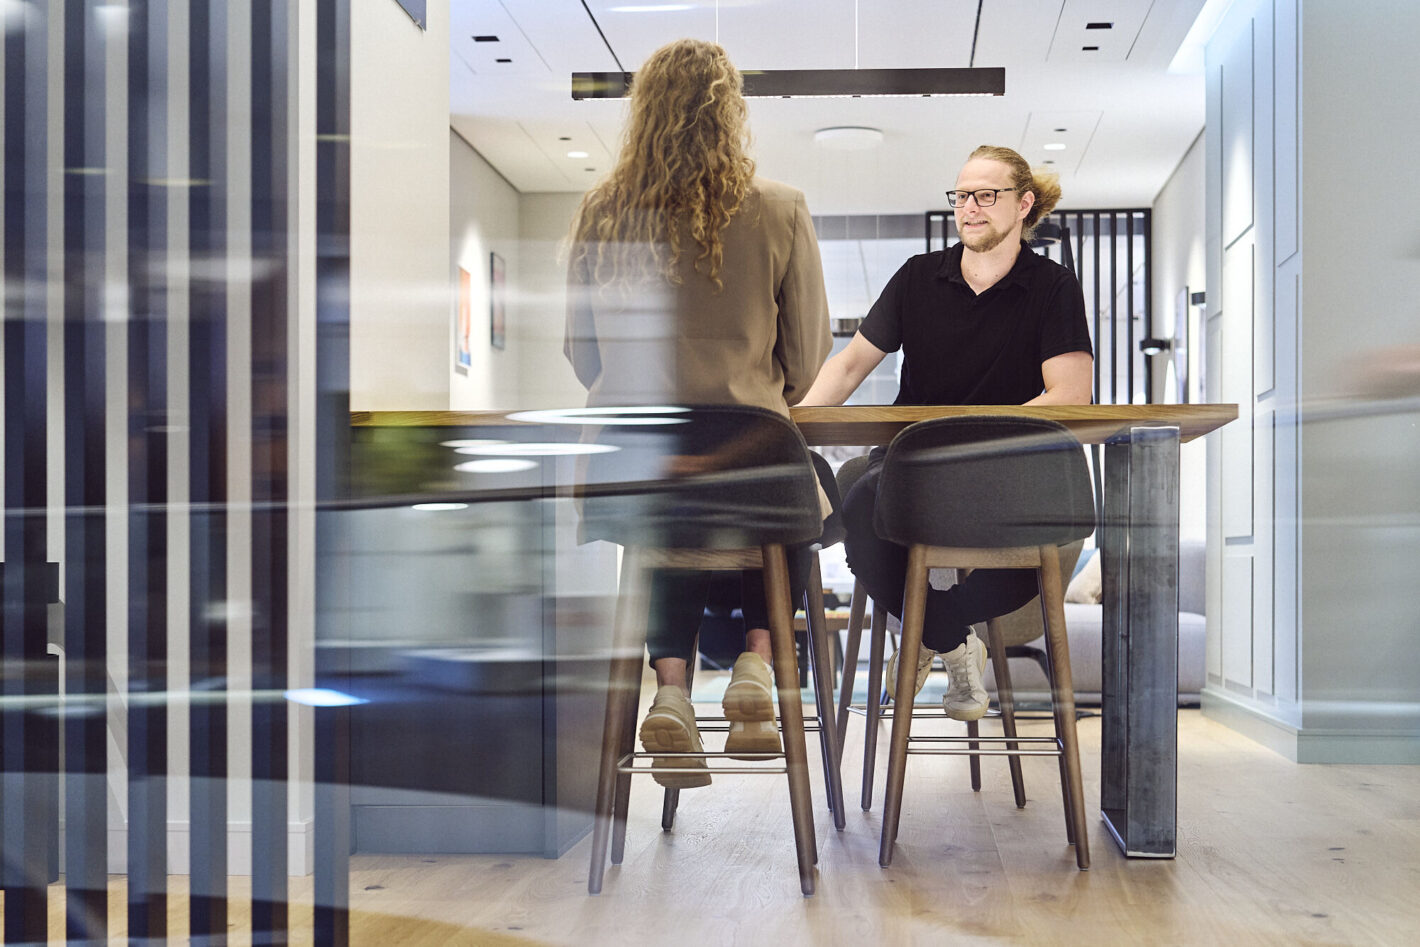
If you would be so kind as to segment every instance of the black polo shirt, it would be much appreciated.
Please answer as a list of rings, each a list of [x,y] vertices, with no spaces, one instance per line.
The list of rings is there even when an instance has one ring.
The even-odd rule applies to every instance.
[[[883,352],[905,351],[896,405],[1022,404],[1045,390],[1040,363],[1055,356],[1074,351],[1093,353],[1081,288],[1071,270],[1035,253],[1023,241],[1018,259],[1008,274],[978,297],[961,274],[962,245],[911,257],[893,276],[859,327],[864,337]]]

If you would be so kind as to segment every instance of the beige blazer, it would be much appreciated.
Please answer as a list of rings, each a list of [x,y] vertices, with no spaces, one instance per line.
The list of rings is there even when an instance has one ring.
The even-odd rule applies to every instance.
[[[787,407],[804,397],[832,346],[822,267],[812,222],[801,191],[757,177],[743,206],[724,231],[723,289],[717,292],[712,280],[694,270],[695,243],[686,238],[679,286],[660,279],[606,287],[593,286],[586,265],[569,267],[565,353],[588,392],[590,406],[666,404],[738,404],[765,407],[787,416]]]

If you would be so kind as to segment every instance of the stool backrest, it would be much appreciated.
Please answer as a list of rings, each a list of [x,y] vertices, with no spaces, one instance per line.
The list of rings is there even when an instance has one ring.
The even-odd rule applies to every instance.
[[[603,427],[588,439],[605,450],[589,457],[581,485],[583,539],[605,539],[619,544],[674,548],[721,549],[753,548],[768,543],[798,543],[817,539],[822,523],[815,472],[801,434],[787,418],[765,409],[743,406],[691,406],[645,419],[651,423]]]
[[[1081,444],[1064,426],[1050,420],[1011,416],[945,418],[920,422],[903,429],[890,444],[882,471],[875,513],[875,528],[881,537],[902,544],[997,548],[1067,543],[1089,535],[1095,528],[1095,509],[1091,483]]]

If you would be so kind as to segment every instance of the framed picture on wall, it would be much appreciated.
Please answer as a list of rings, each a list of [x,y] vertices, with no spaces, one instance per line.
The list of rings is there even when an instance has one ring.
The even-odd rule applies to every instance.
[[[493,348],[503,350],[506,342],[506,299],[505,266],[504,260],[497,253],[490,253],[490,341]]]
[[[454,323],[455,347],[455,372],[468,375],[471,365],[471,273],[459,266],[456,307]]]

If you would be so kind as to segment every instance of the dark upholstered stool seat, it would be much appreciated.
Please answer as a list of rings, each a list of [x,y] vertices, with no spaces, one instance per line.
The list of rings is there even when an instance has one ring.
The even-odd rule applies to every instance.
[[[588,888],[600,892],[609,842],[614,863],[623,855],[631,774],[650,771],[636,766],[635,735],[648,608],[647,573],[651,568],[728,569],[763,567],[784,750],[784,768],[764,771],[787,773],[802,893],[813,894],[817,857],[792,622],[793,607],[784,546],[816,540],[822,528],[816,477],[801,435],[785,417],[757,408],[712,406],[681,409],[663,415],[664,422],[604,427],[594,438],[604,451],[591,456],[582,482],[583,538],[608,540],[625,547],[601,757]],[[711,760],[724,753],[692,754]]]
[[[930,568],[1028,568],[1037,570],[1050,665],[1055,729],[1053,738],[1018,738],[1013,731],[1002,737],[936,737],[926,747],[910,747],[912,713],[894,713],[879,864],[889,866],[898,830],[908,752],[975,754],[985,742],[1005,744],[992,755],[1056,755],[1060,758],[1067,841],[1074,844],[1078,868],[1090,867],[1068,648],[1065,631],[1059,547],[1092,534],[1095,523],[1094,499],[1081,445],[1064,427],[1051,421],[1021,417],[966,417],[922,421],[903,430],[889,446],[878,489],[874,526],[881,537],[908,547],[908,568],[900,647],[907,656],[919,653]],[[894,690],[896,707],[909,708],[915,697],[915,661],[900,660]],[[1005,656],[997,635],[992,635],[993,656],[1004,666]]]

